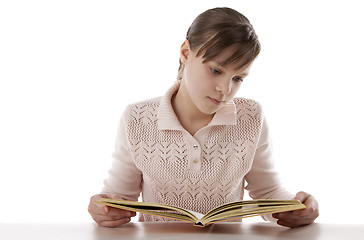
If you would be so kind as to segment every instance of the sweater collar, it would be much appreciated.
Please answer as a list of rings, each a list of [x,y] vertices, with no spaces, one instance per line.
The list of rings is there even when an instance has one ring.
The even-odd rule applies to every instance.
[[[171,100],[174,94],[178,91],[180,84],[179,80],[171,87],[161,99],[160,104],[157,110],[158,128],[160,130],[185,130],[181,125],[172,107]],[[235,104],[233,100],[230,101],[225,103],[223,107],[217,111],[208,126],[225,125],[236,125],[236,108]]]

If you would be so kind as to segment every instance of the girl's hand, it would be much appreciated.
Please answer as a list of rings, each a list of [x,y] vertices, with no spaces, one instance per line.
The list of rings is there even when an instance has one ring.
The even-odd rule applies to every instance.
[[[284,226],[293,228],[294,227],[298,227],[306,225],[313,223],[315,219],[319,216],[319,212],[318,203],[315,198],[311,195],[305,192],[301,192],[297,193],[294,199],[299,200],[309,208],[298,210],[288,212],[280,213],[273,214],[273,217],[278,219],[277,224]]]
[[[123,224],[130,222],[131,218],[132,217],[137,216],[135,212],[128,211],[120,209],[114,208],[100,204],[95,202],[102,198],[113,198],[120,199],[122,198],[118,195],[97,194],[91,197],[89,205],[88,210],[94,220],[99,226],[104,227],[117,227]]]

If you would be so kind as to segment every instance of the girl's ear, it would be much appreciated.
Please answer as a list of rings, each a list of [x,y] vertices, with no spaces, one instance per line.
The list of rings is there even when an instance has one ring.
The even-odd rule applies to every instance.
[[[180,53],[180,59],[183,64],[185,64],[187,60],[189,55],[191,52],[190,48],[190,44],[188,40],[185,40],[181,46]]]

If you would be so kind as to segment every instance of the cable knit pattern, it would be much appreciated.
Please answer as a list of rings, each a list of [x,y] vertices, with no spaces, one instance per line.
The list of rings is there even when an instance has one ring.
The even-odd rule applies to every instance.
[[[261,106],[253,100],[237,98],[229,103],[216,113],[214,118],[209,125],[201,129],[193,136],[183,129],[173,112],[170,102],[172,96],[176,91],[179,85],[174,85],[163,98],[158,98],[130,105],[124,113],[120,136],[125,138],[128,156],[115,153],[113,158],[120,163],[114,165],[110,172],[110,177],[105,182],[104,192],[111,192],[120,194],[126,198],[136,200],[126,194],[128,181],[133,181],[120,179],[120,176],[112,176],[128,171],[128,165],[122,163],[128,158],[135,170],[141,174],[134,176],[139,185],[135,185],[142,193],[143,201],[163,203],[177,206],[197,212],[204,213],[221,204],[242,199],[245,181],[245,177],[252,168],[262,129],[263,121]],[[271,193],[280,189],[279,183],[271,169],[267,169],[266,174],[269,184],[264,184],[252,183],[252,188],[265,189]],[[161,217],[141,214],[140,221],[172,221]],[[118,181],[122,183],[113,184]],[[270,197],[261,195],[260,197]]]

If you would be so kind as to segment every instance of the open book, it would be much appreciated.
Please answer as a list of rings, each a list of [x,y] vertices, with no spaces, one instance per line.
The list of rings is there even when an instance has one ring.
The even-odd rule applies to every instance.
[[[221,205],[211,210],[205,214],[198,213],[174,206],[167,205],[163,204],[131,201],[115,199],[103,198],[96,202],[112,207],[137,212],[165,217],[185,221],[191,222],[196,226],[203,227],[213,223],[248,217],[275,213],[295,210],[307,208],[306,206],[297,200],[275,200],[269,199],[238,201]]]

